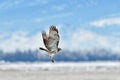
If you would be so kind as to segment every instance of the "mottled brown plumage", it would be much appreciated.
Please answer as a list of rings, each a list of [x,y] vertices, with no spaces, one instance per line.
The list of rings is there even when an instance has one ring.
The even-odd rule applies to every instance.
[[[41,48],[40,49],[45,51],[49,53],[51,61],[54,62],[54,60],[53,59],[55,54],[61,50],[61,48],[58,48],[59,40],[59,38],[58,29],[56,28],[57,27],[52,25],[49,29],[49,35],[46,35],[46,32],[43,31],[42,34],[43,41],[46,48],[47,49]]]

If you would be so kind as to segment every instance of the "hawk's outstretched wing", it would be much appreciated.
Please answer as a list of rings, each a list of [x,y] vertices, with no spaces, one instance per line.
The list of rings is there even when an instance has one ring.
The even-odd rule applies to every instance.
[[[48,38],[46,34],[47,33],[43,31],[42,34],[43,41],[46,48],[47,48],[48,42]]]
[[[51,26],[49,32],[48,42],[47,45],[47,49],[51,51],[58,49],[59,39],[58,29],[54,26]]]

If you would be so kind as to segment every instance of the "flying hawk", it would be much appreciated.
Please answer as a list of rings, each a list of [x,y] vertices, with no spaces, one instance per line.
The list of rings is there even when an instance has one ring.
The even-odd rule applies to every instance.
[[[54,61],[54,59],[53,59],[56,53],[60,51],[61,49],[62,48],[58,48],[59,40],[59,38],[58,29],[56,28],[57,27],[52,25],[49,29],[49,35],[47,35],[45,31],[42,32],[42,36],[44,44],[46,48],[46,49],[41,47],[38,49],[45,51],[49,53],[50,59],[53,63]]]

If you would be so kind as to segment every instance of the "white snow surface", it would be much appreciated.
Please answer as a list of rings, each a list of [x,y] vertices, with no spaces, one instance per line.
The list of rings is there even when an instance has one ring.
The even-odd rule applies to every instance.
[[[57,62],[53,63],[47,62],[36,62],[32,63],[28,62],[21,62],[13,63],[1,61],[0,64],[0,70],[19,70],[30,71],[28,70],[37,71],[120,71],[120,62]]]

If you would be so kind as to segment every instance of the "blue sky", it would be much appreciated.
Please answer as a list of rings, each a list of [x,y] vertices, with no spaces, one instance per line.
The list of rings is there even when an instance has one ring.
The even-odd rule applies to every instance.
[[[22,50],[22,51],[30,49],[34,50],[43,45],[41,37],[41,31],[46,30],[44,31],[48,31],[49,26],[52,25],[56,25],[59,29],[60,34],[61,38],[60,45],[63,49],[76,50],[92,49],[97,48],[101,48],[110,49],[116,52],[120,52],[120,5],[120,0],[91,0],[40,0],[0,0],[0,49],[7,52],[12,51],[18,50]]]

